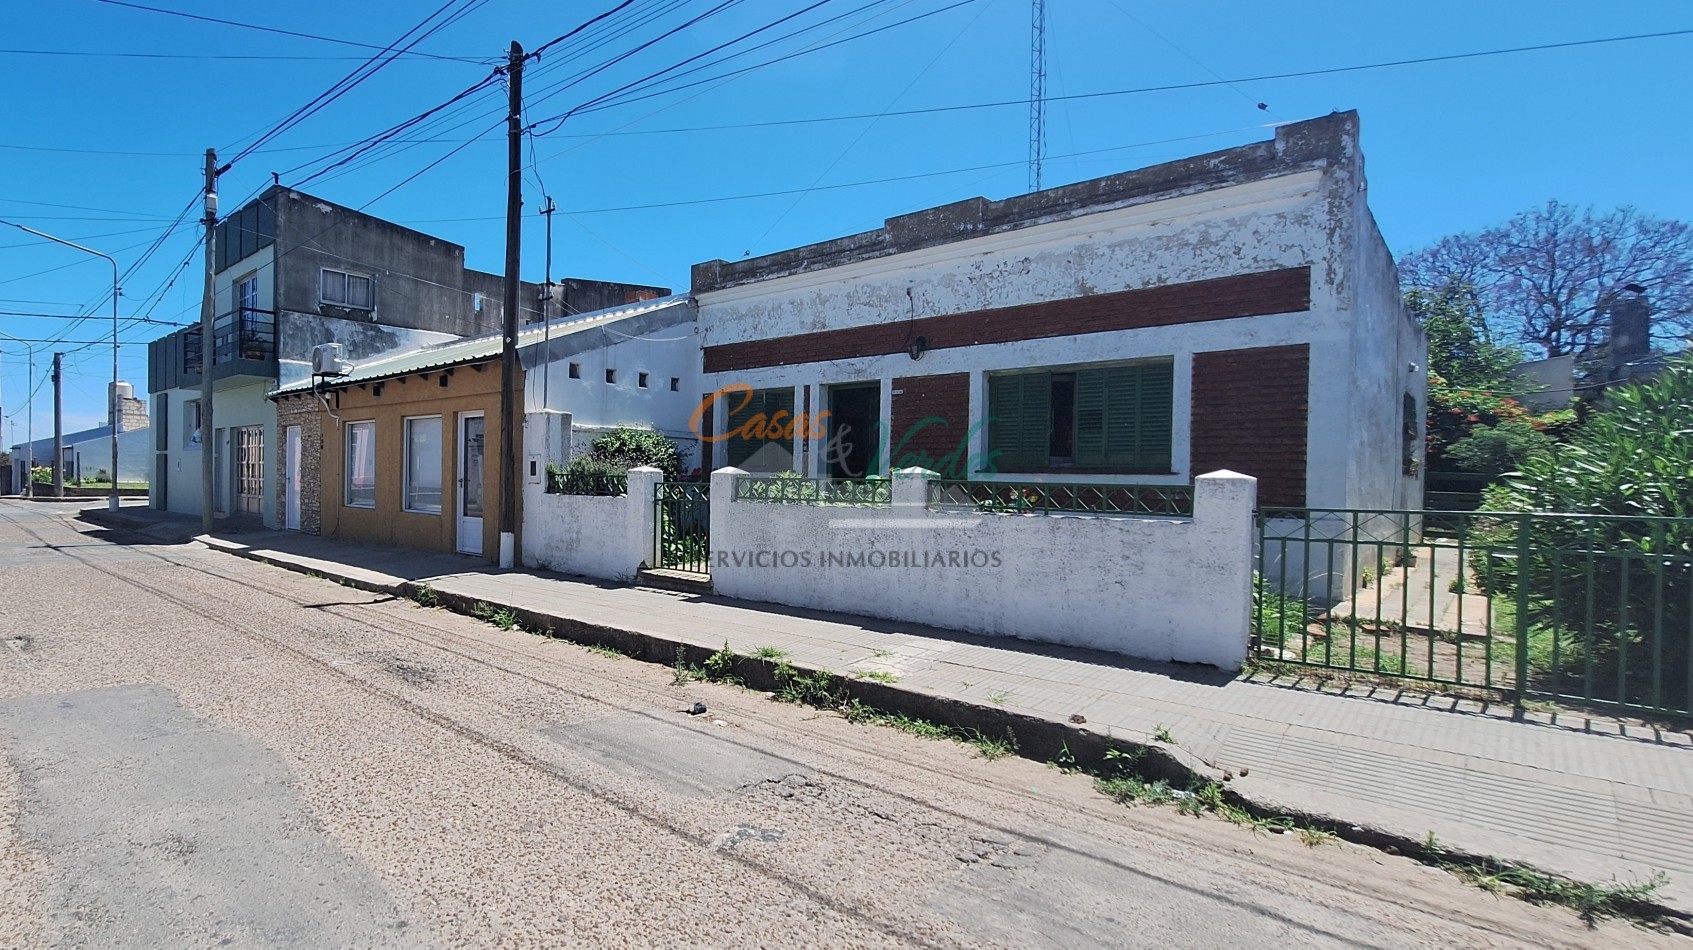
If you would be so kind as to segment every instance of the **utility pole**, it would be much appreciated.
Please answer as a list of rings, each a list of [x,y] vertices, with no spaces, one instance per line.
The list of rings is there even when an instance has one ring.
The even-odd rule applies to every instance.
[[[556,206],[550,196],[545,196],[545,206],[541,212],[546,221],[546,246],[544,270],[544,286],[541,302],[541,316],[543,324],[543,353],[547,355],[550,348],[550,304],[552,283],[550,277],[550,270],[552,251],[552,216],[556,210]],[[549,355],[542,364],[543,374],[543,390],[542,409],[550,408],[548,385],[550,381],[550,370],[551,360]]]
[[[501,433],[499,566],[504,569],[516,566],[515,536],[517,495],[522,477],[517,446],[516,394],[517,344],[520,322],[521,203],[522,75],[524,56],[521,44],[514,40],[510,48],[508,80],[508,129],[507,236],[503,299],[504,323],[501,369]]]
[[[54,391],[53,482],[53,497],[63,499],[64,493],[62,460],[63,454],[62,407],[62,353],[56,351],[53,356],[52,382]]]
[[[112,483],[109,495],[109,509],[115,512],[119,507],[117,472],[118,464],[118,440],[117,385],[119,381],[119,298],[121,294],[119,283],[119,269],[115,258],[93,249],[23,225],[13,225],[19,229],[58,244],[102,258],[111,266],[113,276],[112,293],[112,387],[108,405],[111,427],[111,473]]]
[[[213,380],[215,307],[214,286],[217,207],[217,169],[215,149],[208,148],[205,157],[205,205],[204,210],[205,242],[205,271],[200,326],[201,344],[200,429],[202,534],[212,533],[216,474],[213,417]]]

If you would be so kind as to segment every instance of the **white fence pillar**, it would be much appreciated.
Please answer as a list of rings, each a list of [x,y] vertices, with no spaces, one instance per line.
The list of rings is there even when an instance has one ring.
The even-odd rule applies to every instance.
[[[734,509],[736,482],[749,472],[735,467],[725,467],[713,471],[710,477],[709,519],[711,544],[708,556],[708,571],[715,566],[715,552],[723,548],[733,536],[730,520],[737,514]]]
[[[657,487],[664,479],[664,473],[656,467],[642,466],[628,469],[626,502],[629,506],[627,524],[629,549],[644,552],[641,567],[650,568],[657,565],[657,522],[656,509]]]
[[[891,489],[891,503],[897,509],[905,509],[908,514],[914,514],[910,508],[927,508],[930,482],[940,477],[937,472],[918,467],[913,467],[894,471]]]
[[[1178,630],[1173,647],[1174,659],[1210,664],[1228,670],[1239,670],[1248,656],[1250,636],[1253,556],[1253,529],[1257,479],[1224,469],[1196,477],[1194,484],[1194,525],[1207,536],[1209,556],[1216,560],[1207,573],[1216,579],[1215,597],[1207,607],[1216,616],[1211,636],[1186,640]]]

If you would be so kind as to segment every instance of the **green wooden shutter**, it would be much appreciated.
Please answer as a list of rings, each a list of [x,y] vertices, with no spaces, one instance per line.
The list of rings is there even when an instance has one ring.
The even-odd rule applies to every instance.
[[[1114,463],[1150,470],[1167,471],[1171,468],[1171,447],[1173,416],[1173,362],[1138,364],[1135,382],[1136,397],[1131,411],[1135,421],[1135,438],[1133,448],[1124,450],[1124,461]]]
[[[743,467],[760,450],[771,444],[769,438],[748,438],[740,432],[753,416],[761,414],[767,422],[778,412],[784,412],[783,425],[789,424],[793,417],[794,389],[785,387],[755,391],[747,401],[745,408],[728,416],[725,429],[734,434],[726,442],[725,465]],[[739,400],[735,395],[724,400],[732,407]],[[782,444],[783,450],[791,450],[791,442]]]
[[[1001,471],[1043,471],[1049,463],[1051,378],[1045,373],[990,376],[988,380],[988,445],[994,468]]]
[[[1168,471],[1170,465],[1173,404],[1173,363],[1161,362],[1083,370],[1076,372],[1076,465],[1082,467]]]

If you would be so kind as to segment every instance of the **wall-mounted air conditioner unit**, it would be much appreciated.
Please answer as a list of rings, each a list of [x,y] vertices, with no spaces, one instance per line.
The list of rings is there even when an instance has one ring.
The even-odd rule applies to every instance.
[[[314,376],[346,376],[353,370],[353,364],[340,358],[343,346],[338,343],[327,343],[314,346],[312,352],[312,371]]]

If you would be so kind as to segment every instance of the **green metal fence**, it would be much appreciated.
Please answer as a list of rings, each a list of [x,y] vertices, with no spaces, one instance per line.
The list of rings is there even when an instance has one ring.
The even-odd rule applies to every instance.
[[[1565,703],[1682,715],[1693,713],[1693,519],[1567,514],[1334,509],[1265,509],[1259,513],[1253,644],[1259,658],[1373,677],[1506,692],[1516,698],[1546,698]]]
[[[938,507],[972,508],[984,512],[1133,514],[1190,517],[1194,508],[1191,486],[1165,486],[992,481],[935,480],[930,482],[929,504]]]
[[[701,573],[710,573],[710,485],[706,482],[667,482],[658,483],[655,491],[657,568]]]
[[[795,476],[742,476],[736,480],[736,501],[748,501],[813,505],[887,506],[892,502],[891,482],[883,478],[856,479],[806,478]]]
[[[546,477],[546,493],[597,496],[621,496],[627,494],[628,484],[627,475],[592,474],[563,471],[549,471]]]

